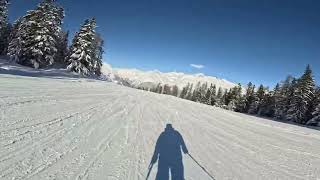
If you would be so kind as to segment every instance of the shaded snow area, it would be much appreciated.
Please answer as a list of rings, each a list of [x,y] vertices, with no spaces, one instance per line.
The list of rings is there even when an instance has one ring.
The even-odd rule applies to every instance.
[[[73,78],[78,77],[80,76],[75,73],[72,73],[67,70],[64,68],[53,67],[49,69],[36,69],[24,66],[19,65],[11,62],[7,60],[1,59],[0,60],[0,74],[8,74],[22,76],[42,77],[50,77],[55,78],[68,77]]]
[[[5,75],[0,76],[0,179],[37,179],[41,180],[50,179],[85,179],[96,180],[109,179],[132,180],[145,179],[148,173],[148,167],[152,157],[158,137],[169,122],[181,135],[189,152],[199,164],[203,166],[216,180],[239,179],[245,180],[252,179],[283,179],[287,180],[304,179],[320,180],[320,131],[241,114],[172,97],[129,88],[106,82],[81,79],[59,79]],[[186,180],[206,180],[211,178],[188,156],[183,155],[184,176]],[[159,163],[155,163],[151,171],[149,179],[155,179]]]
[[[57,79],[66,78],[81,78],[81,75],[77,74],[78,73],[71,72],[61,65],[57,65],[50,67],[46,69],[36,69],[29,67],[24,66],[8,61],[10,60],[3,59],[2,60],[0,56],[0,74],[7,74],[20,76],[37,77],[45,77]],[[106,81],[112,81],[112,77],[109,77],[109,73],[108,75],[103,75],[100,77],[94,77],[94,78]]]

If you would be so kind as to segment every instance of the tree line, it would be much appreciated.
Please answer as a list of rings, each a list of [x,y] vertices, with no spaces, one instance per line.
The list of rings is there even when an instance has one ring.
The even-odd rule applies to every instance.
[[[277,84],[274,89],[271,90],[267,87],[263,85],[257,87],[252,83],[250,81],[244,89],[240,84],[230,89],[223,89],[219,86],[218,91],[216,85],[212,84],[198,82],[196,85],[189,83],[181,90],[175,85],[171,86],[167,84],[162,85],[161,83],[152,88],[138,88],[141,89],[157,93],[170,95],[189,100],[238,112],[269,117],[282,120],[292,121],[300,124],[315,125],[320,122],[320,88],[315,85],[315,83],[310,66],[308,65],[304,73],[301,77],[297,78],[289,76],[283,81]]]
[[[26,15],[20,17],[11,25],[8,21],[8,12],[9,0],[0,0],[0,55],[5,55],[9,56],[11,61],[26,66],[36,68],[44,68],[56,66],[66,67],[70,70],[86,76],[100,76],[101,74],[103,47],[104,42],[101,36],[95,31],[96,27],[96,18],[86,19],[80,28],[80,30],[74,36],[70,46],[68,44],[68,40],[69,32],[62,29],[62,24],[64,16],[64,9],[60,6],[56,4],[55,0],[44,0],[33,10],[28,11]]]

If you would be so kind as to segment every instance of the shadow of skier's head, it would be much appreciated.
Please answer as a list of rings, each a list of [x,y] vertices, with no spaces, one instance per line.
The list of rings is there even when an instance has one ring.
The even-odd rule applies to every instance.
[[[171,179],[174,180],[183,180],[184,178],[184,171],[182,158],[182,154],[181,149],[185,154],[189,152],[188,151],[183,139],[183,138],[179,132],[173,128],[172,124],[167,124],[164,131],[161,133],[156,143],[155,150],[151,161],[151,165],[152,165],[158,161],[158,171],[157,173],[156,180],[168,180],[169,178],[169,170],[171,173]]]
[[[173,124],[166,124],[165,131],[165,132],[168,131],[173,131],[174,129],[172,125]]]

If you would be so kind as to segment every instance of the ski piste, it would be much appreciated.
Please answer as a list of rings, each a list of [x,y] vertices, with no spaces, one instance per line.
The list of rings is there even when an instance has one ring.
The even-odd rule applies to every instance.
[[[134,180],[145,179],[148,173],[148,169],[158,137],[169,122],[182,135],[189,152],[201,166],[196,163],[190,156],[183,154],[184,175],[186,179],[212,180],[203,168],[217,180],[230,179],[295,179],[317,179],[320,175],[320,131],[312,129],[252,116],[173,97],[130,88],[107,82],[89,79],[44,77],[30,77],[0,74],[0,115],[1,119],[0,134],[0,179],[85,179],[99,180],[104,179],[127,179]],[[154,163],[148,179],[155,179],[158,167],[158,163]]]

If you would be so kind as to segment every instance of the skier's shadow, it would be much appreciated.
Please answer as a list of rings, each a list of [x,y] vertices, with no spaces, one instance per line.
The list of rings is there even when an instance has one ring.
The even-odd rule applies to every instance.
[[[157,141],[152,159],[149,168],[149,174],[152,167],[158,160],[158,169],[156,177],[156,180],[169,180],[169,170],[171,173],[171,180],[184,180],[184,171],[181,148],[185,155],[188,151],[183,139],[183,138],[179,132],[173,128],[171,124],[167,124],[165,129],[160,135]]]

